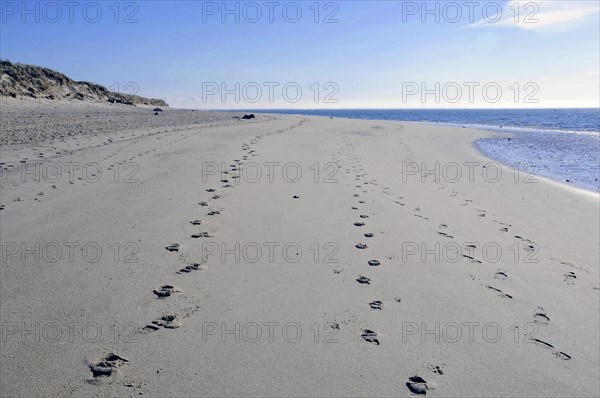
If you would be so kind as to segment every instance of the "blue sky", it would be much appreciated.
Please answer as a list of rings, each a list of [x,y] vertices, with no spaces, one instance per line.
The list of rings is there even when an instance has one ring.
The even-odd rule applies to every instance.
[[[428,1],[425,10],[423,1],[271,1],[244,2],[160,1],[114,1],[40,2],[2,1],[0,21],[0,57],[11,61],[39,65],[58,70],[77,80],[93,81],[120,91],[135,87],[140,95],[166,99],[172,106],[209,109],[256,108],[459,108],[598,107],[600,87],[600,18],[598,1],[479,1],[469,7],[465,1]],[[233,12],[224,15],[225,7]],[[255,18],[257,9],[263,14]]]

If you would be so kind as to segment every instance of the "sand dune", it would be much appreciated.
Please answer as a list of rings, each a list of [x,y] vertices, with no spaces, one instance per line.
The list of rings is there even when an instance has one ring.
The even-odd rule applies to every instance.
[[[599,197],[498,165],[480,155],[470,144],[488,132],[408,123],[276,115],[262,115],[251,121],[234,120],[230,114],[170,110],[159,116],[138,110],[90,106],[86,110],[13,104],[1,122],[32,138],[19,144],[15,134],[3,137],[2,158],[1,222],[2,262],[0,277],[2,337],[0,385],[3,396],[406,396],[597,396],[599,389]],[[85,127],[76,135],[63,134],[58,120]],[[91,113],[110,123],[92,123],[98,130],[88,134],[86,120]],[[45,110],[32,129],[23,117],[31,119]]]

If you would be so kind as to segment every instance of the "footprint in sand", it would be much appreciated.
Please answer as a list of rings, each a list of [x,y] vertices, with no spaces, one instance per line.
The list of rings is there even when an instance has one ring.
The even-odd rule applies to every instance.
[[[361,275],[356,279],[358,283],[363,284],[370,284],[371,279],[367,277]]]
[[[474,257],[466,255],[463,255],[463,257],[468,259],[472,262],[479,263],[483,263],[479,260],[476,260]]]
[[[370,238],[374,236],[374,234],[372,233],[365,233],[364,236]]]
[[[212,188],[208,189],[207,188],[206,192],[211,192],[209,193],[216,192],[216,190]]]
[[[367,215],[359,215],[361,216],[359,217],[364,219],[365,218],[369,218],[369,216]]]
[[[438,365],[434,365],[432,364],[427,367],[427,368],[433,372],[439,375],[443,375],[444,373],[444,372],[443,368]]]
[[[208,238],[213,236],[208,233],[209,232],[201,232],[193,234],[190,236],[195,239],[200,238]]]
[[[552,349],[555,347],[551,344],[542,340],[536,338],[532,338],[528,341],[530,341],[543,348]]]
[[[181,325],[181,321],[179,316],[177,315],[163,315],[163,316],[154,321],[151,323],[157,326],[162,326],[163,328],[172,329],[179,328]],[[155,329],[151,328],[151,329],[156,330],[158,329]],[[147,327],[150,326],[149,324]]]
[[[221,213],[218,211],[212,211],[206,214],[210,216],[218,215]]]
[[[169,297],[174,293],[179,292],[179,289],[178,289],[171,285],[162,285],[160,289],[156,289],[152,292],[159,298],[165,298]]]
[[[507,278],[508,276],[506,271],[502,269],[500,269],[495,273],[494,278],[503,280]]]
[[[511,299],[514,297],[510,295],[505,293],[501,290],[489,285],[486,285],[487,288],[495,292],[499,293],[500,296],[504,298],[508,298]]]
[[[419,395],[426,395],[427,391],[429,388],[426,381],[424,379],[417,375],[413,376],[408,378],[410,379],[406,382],[406,385],[410,391],[414,394]]]
[[[447,238],[454,238],[453,236],[448,234],[444,232],[438,232],[438,234]]]
[[[208,203],[204,201],[202,202],[197,203],[201,206],[208,206]]]
[[[366,249],[368,246],[367,245],[363,243],[358,243],[360,244],[356,244],[355,247],[359,249]]]
[[[374,331],[368,329],[364,329],[362,334],[361,335],[362,338],[367,342],[372,343],[376,345],[380,345],[380,343],[378,339],[377,338],[378,334]]]
[[[376,300],[371,302],[370,301],[369,306],[374,310],[382,310],[383,305],[382,301]]]
[[[353,210],[358,210],[358,207],[352,207]]]
[[[202,269],[201,264],[197,263],[192,263],[194,264],[187,265],[179,270],[180,271],[177,271],[178,274],[191,273],[189,272],[200,270]]]
[[[180,247],[181,246],[177,243],[174,243],[167,246],[166,249],[167,250],[171,252],[175,252],[179,251]]]
[[[369,266],[379,266],[380,264],[381,263],[377,260],[369,260],[368,262]]]
[[[355,221],[354,226],[361,227],[365,225],[365,223],[360,222],[356,222]]]
[[[200,220],[196,220],[198,219],[190,221],[191,224],[194,225],[201,225],[202,221]]]
[[[215,195],[210,198],[213,200],[217,200],[221,198],[221,196],[219,195]]]
[[[552,353],[556,358],[564,360],[570,360],[572,357],[569,355],[561,351],[556,351]]]
[[[576,278],[576,276],[574,272],[568,272],[564,274],[563,273],[564,279],[564,281],[567,282],[567,285],[574,285],[574,281]]]
[[[543,308],[539,307],[538,308],[533,316],[534,320],[535,323],[543,325],[547,325],[550,321],[550,319],[545,312]]]
[[[91,371],[94,378],[101,377],[109,377],[115,372],[123,365],[129,362],[128,360],[114,353],[110,353],[105,357],[101,360],[95,363],[88,365]]]

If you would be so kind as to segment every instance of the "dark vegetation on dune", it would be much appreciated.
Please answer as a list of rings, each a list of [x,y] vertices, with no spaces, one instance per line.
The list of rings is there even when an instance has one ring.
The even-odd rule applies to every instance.
[[[0,95],[16,98],[23,97],[50,100],[104,101],[132,105],[138,105],[169,106],[163,99],[150,99],[135,95],[113,92],[98,84],[82,81],[74,81],[62,73],[43,67],[15,63],[5,60],[0,60]]]

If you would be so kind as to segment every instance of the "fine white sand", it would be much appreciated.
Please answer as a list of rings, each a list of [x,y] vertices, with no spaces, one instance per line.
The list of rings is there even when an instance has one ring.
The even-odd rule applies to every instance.
[[[0,378],[1,396],[411,396],[411,390],[425,389],[428,396],[599,396],[599,196],[538,178],[492,163],[473,148],[472,141],[489,133],[474,130],[407,123],[261,114],[250,122],[233,119],[233,114],[169,110],[155,117],[149,109],[90,106],[87,112],[71,105],[11,104],[2,122],[4,145],[0,151],[3,173],[0,203],[2,258],[0,295],[2,328]],[[171,284],[175,291],[162,300],[152,291]],[[69,135],[65,122],[85,127]],[[20,126],[22,141],[5,126]],[[93,112],[96,121],[86,125],[86,113]],[[356,282],[361,275],[370,279],[369,285]],[[177,272],[192,263],[191,272]],[[165,250],[177,242],[179,251]],[[370,306],[381,300],[380,310]]]

